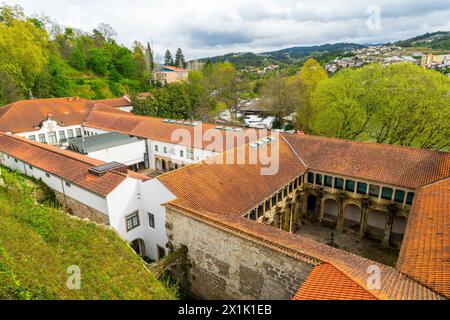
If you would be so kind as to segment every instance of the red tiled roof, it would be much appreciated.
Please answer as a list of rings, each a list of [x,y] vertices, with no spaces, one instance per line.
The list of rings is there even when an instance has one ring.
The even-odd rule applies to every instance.
[[[298,292],[294,295],[293,300],[377,300],[374,296],[332,265],[327,263],[323,263],[313,269],[303,284]]]
[[[17,133],[29,131],[35,131],[41,124],[45,120],[50,116],[62,126],[75,125],[79,125],[83,123],[91,112],[96,104],[100,104],[111,109],[132,105],[126,98],[120,98],[100,100],[89,100],[76,97],[70,97],[68,98],[34,99],[35,100],[21,100],[5,106],[0,107],[0,132],[6,132]]]
[[[409,215],[401,250],[397,264],[397,269],[448,298],[450,298],[450,178],[446,179],[421,188],[417,194]]]
[[[193,211],[188,208],[184,208],[174,202],[168,202],[165,206],[191,218],[250,241],[254,242],[270,249],[315,266],[321,263],[328,263],[348,277],[353,282],[380,300],[443,300],[442,296],[436,293],[393,268],[365,258],[337,249],[302,236],[289,233],[270,226],[255,222],[237,215],[227,215],[210,212]],[[368,267],[379,267],[381,274],[380,289],[369,288],[371,273],[368,273]]]
[[[106,99],[100,100],[95,100],[95,103],[103,104],[112,107],[116,108],[125,107],[131,106],[131,102],[125,98],[121,98]]]
[[[161,69],[167,69],[177,72],[187,71],[188,70],[172,66],[164,65],[159,68]]]
[[[352,141],[339,139],[304,135],[284,134],[285,138],[311,169],[384,183],[396,186],[411,188],[416,188],[450,176],[450,153],[391,145]]]
[[[174,202],[184,207],[188,207],[193,210],[206,211],[225,214],[244,214],[283,188],[296,178],[305,173],[306,168],[280,135],[276,141],[262,147],[267,149],[267,154],[273,157],[272,161],[273,168],[277,167],[275,174],[263,175],[261,169],[269,166],[261,160],[250,162],[250,159],[257,159],[260,148],[252,149],[248,145],[244,145],[220,155],[197,164],[191,165],[157,178],[178,198]],[[236,160],[241,156],[246,159],[245,164]],[[275,154],[279,150],[279,157]],[[217,163],[220,159],[221,163]]]
[[[95,102],[89,100],[78,98],[55,98],[52,99],[21,100],[6,106],[0,107],[0,132],[10,132],[15,133],[36,130],[45,119],[50,115],[63,126],[79,124],[83,123],[94,106]]]
[[[114,171],[110,171],[100,177],[93,175],[88,172],[89,168],[103,164],[105,163],[79,154],[25,139],[17,136],[0,133],[0,152],[4,153],[33,166],[62,178],[80,187],[93,192],[104,197],[113,191],[118,185],[124,181],[128,175]],[[150,179],[145,176],[130,172],[129,176],[136,179],[145,180]]]
[[[215,133],[223,139],[223,143],[219,144],[217,149],[214,143],[216,136],[210,140],[202,137],[196,141],[194,132],[200,128],[181,124],[164,123],[162,118],[151,117],[134,115],[120,110],[113,110],[97,105],[87,119],[84,126],[109,131],[114,131],[130,135],[174,144],[178,144],[190,147],[218,152],[220,153],[225,150],[236,147],[236,145],[227,145],[225,138],[228,134],[231,138],[244,137],[246,133],[250,131],[249,129],[244,130],[243,133],[219,131],[215,129],[216,125],[208,123],[202,123],[201,129],[203,134],[208,130],[213,130],[209,132]],[[173,135],[178,132],[183,132],[189,134],[190,139],[174,139]],[[248,138],[242,141],[236,140],[239,146],[257,139]],[[263,136],[263,131],[252,131],[257,132]]]

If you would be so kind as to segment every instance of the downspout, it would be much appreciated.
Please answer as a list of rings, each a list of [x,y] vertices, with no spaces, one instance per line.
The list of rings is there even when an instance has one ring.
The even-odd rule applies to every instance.
[[[61,180],[61,184],[63,193],[64,204],[64,208],[68,207],[67,206],[67,203],[65,191],[63,180],[64,179],[59,179]]]

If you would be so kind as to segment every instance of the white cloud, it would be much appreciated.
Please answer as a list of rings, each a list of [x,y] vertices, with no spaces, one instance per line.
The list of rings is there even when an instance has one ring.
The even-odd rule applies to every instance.
[[[371,0],[320,0],[229,0],[225,1],[211,0],[93,0],[89,1],[75,0],[19,0],[13,1],[3,0],[8,4],[18,4],[23,6],[28,14],[44,13],[62,24],[90,31],[101,22],[111,24],[119,34],[117,40],[130,47],[134,40],[152,41],[161,58],[167,47],[173,51],[181,47],[188,58],[196,58],[238,51],[253,51],[258,52],[298,45],[307,45],[346,41],[363,43],[399,40],[427,32],[450,29],[450,4],[448,0],[379,0],[375,2]],[[381,8],[381,30],[368,30],[366,23],[368,17],[367,8],[374,4]]]

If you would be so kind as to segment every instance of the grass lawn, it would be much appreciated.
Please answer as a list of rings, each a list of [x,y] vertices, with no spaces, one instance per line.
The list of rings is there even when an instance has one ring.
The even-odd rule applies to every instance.
[[[72,218],[60,209],[55,208],[54,199],[46,186],[1,167],[0,180],[0,299],[156,299],[160,300],[177,298],[176,289],[160,281],[145,268],[141,260],[121,238],[112,230],[97,225]],[[79,266],[81,273],[81,285],[79,290],[69,290],[66,282],[71,275],[66,270],[71,266]]]

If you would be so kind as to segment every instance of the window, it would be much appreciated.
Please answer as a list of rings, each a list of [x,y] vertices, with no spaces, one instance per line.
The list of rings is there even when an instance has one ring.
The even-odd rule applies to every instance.
[[[33,166],[32,165],[28,165],[29,169],[32,170],[33,170]]]
[[[367,184],[362,182],[358,182],[357,185],[357,193],[365,195],[367,192]]]
[[[66,138],[65,131],[60,131],[59,134],[60,142],[63,143],[61,142],[66,142]]]
[[[373,197],[378,198],[380,193],[380,186],[376,185],[372,185],[372,183],[369,188],[369,195]]]
[[[384,187],[382,189],[382,196],[381,194],[382,199],[388,200],[392,200],[393,190],[392,188]]]
[[[135,212],[131,214],[126,217],[126,221],[127,231],[132,231],[130,230],[134,229],[140,225],[139,220],[138,211]]]
[[[277,200],[277,195],[274,195],[272,198],[272,206],[276,206],[278,201]]]
[[[38,139],[39,137],[39,142],[44,143],[46,143],[46,139],[45,134],[39,134]]]
[[[282,201],[283,199],[283,190],[281,190],[280,192],[279,190],[278,197],[278,202]]]
[[[316,174],[315,184],[316,183],[318,185],[322,185],[322,175],[320,174]]]
[[[308,183],[309,183],[313,184],[314,182],[314,174],[310,172],[308,172]]]
[[[16,159],[14,159],[15,163],[18,163],[18,160]]]
[[[412,192],[408,192],[406,202],[408,205],[412,205],[414,198],[414,193]]]
[[[69,129],[68,131],[67,129],[68,137],[70,139],[74,138],[74,134],[73,129]]]
[[[36,141],[36,136],[34,135],[30,135],[29,138],[29,140]]]
[[[167,154],[167,147],[164,147],[163,149],[165,154]]]
[[[49,143],[53,145],[58,143],[57,142],[56,132],[49,132],[48,135]]]
[[[251,211],[249,219],[250,218],[252,220],[257,220],[257,213],[256,209],[255,209]]]
[[[82,136],[81,129],[82,128],[77,128],[75,129],[76,137],[81,137]]]
[[[193,160],[194,160],[194,150],[192,148],[188,148],[187,151],[187,158]]]
[[[180,157],[183,158],[184,156],[184,151],[182,150],[180,150]]]
[[[155,219],[154,214],[150,213],[148,213],[149,223],[150,228],[155,229]]]
[[[259,205],[258,210],[258,217],[262,216],[263,214],[263,205]]]
[[[67,181],[66,180],[65,185],[70,188],[71,187],[71,183]]]
[[[405,191],[401,190],[396,190],[395,193],[394,201],[398,203],[401,203],[401,205],[404,201],[405,195]]]
[[[48,173],[45,174],[47,178],[50,178],[50,174]]]
[[[158,260],[164,258],[165,256],[165,249],[158,245],[157,246],[157,250]]]
[[[334,181],[334,188],[337,189],[341,190],[343,189],[344,181],[342,178],[335,178]],[[354,191],[354,188],[353,189]]]
[[[294,189],[297,189],[298,187],[298,179],[295,179],[294,184]]]
[[[266,212],[270,210],[271,209],[270,204],[270,199],[268,199],[267,201],[266,199],[265,206],[265,210]]]
[[[158,152],[159,152],[159,148],[158,145],[155,145],[155,151]]]
[[[355,186],[356,182],[353,180],[346,180],[345,186],[345,190],[349,192],[355,192]]]
[[[333,180],[331,176],[325,175],[324,180],[324,186],[328,187],[332,187],[332,184]]]

